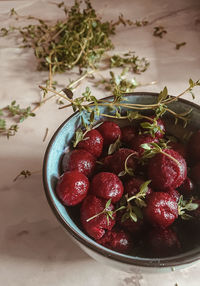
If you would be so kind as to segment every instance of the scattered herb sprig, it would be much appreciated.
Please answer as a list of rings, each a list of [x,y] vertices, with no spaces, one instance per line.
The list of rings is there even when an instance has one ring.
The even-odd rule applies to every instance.
[[[124,54],[122,55],[124,56],[117,55],[113,55],[110,59],[110,66],[111,68],[116,67],[125,67],[129,66],[134,73],[139,74],[146,71],[149,65],[149,63],[146,58],[140,58],[134,54],[136,53],[134,52],[129,52]]]
[[[21,123],[26,119],[29,117],[34,117],[35,115],[30,106],[29,106],[25,108],[21,108],[19,104],[16,103],[16,101],[12,101],[10,105],[8,105],[0,110],[0,135],[6,135],[7,137],[8,138],[15,135],[19,128],[19,123]],[[7,126],[8,124],[8,119],[13,119],[11,120],[15,122],[15,124],[11,124],[8,128]]]
[[[162,26],[156,26],[155,28],[154,26],[153,36],[161,38],[163,38],[164,35],[167,34],[167,30]]]

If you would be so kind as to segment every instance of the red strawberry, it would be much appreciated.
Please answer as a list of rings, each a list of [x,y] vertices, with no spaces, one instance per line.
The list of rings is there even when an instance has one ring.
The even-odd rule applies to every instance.
[[[164,122],[159,118],[160,119],[155,119],[155,116],[150,116],[151,119],[155,120],[155,122],[151,122],[153,121],[147,119],[143,119],[140,125],[140,127],[146,132],[144,133],[149,133],[151,136],[151,132],[152,130],[148,128],[145,128],[145,124],[148,123],[146,124],[150,123],[152,126],[154,133],[152,136],[158,138],[158,139],[163,138],[163,137],[165,133],[165,129]],[[157,131],[154,130],[156,129]]]
[[[200,161],[200,130],[199,130],[195,132],[194,132],[192,136],[191,136],[189,141],[188,144],[188,152],[192,160],[196,161]]]
[[[115,174],[107,172],[101,172],[94,176],[91,183],[91,187],[90,189],[92,194],[105,199],[107,200],[112,199],[112,202],[115,203],[118,201],[119,201],[123,194],[124,189],[121,181]]]
[[[96,162],[96,160],[94,156],[90,153],[85,150],[81,149],[77,149],[79,150],[74,150],[69,154],[66,153],[63,158],[63,162],[62,160],[63,166],[63,171],[71,170],[76,170],[88,177],[92,175]]]
[[[199,162],[191,168],[191,173],[190,175],[192,179],[196,184],[200,184],[200,162]]]
[[[133,242],[130,235],[126,232],[123,230],[110,230],[112,231],[107,231],[103,237],[101,239],[97,240],[98,243],[112,250],[120,252],[125,253],[130,250],[131,250],[133,243]]]
[[[121,128],[121,134],[122,132],[121,141],[124,143],[128,145],[132,142],[136,135],[136,131],[134,127],[129,125],[127,126],[125,126]]]
[[[153,142],[157,143],[158,141],[159,140],[155,137],[154,139],[152,136],[143,135],[140,135],[136,136],[133,140],[131,144],[131,148],[137,152],[138,152],[139,156],[142,156],[145,150],[141,147],[141,145],[147,143],[147,144],[150,143],[155,143]]]
[[[180,197],[180,193],[178,191],[173,188],[169,187],[169,188],[162,190],[165,191],[167,193],[178,203]]]
[[[169,142],[169,144],[168,144],[170,148],[171,148],[177,152],[184,158],[186,158],[186,149],[184,145],[178,142]]]
[[[80,141],[77,146],[79,149],[83,149],[87,151],[93,155],[93,156],[98,157],[101,155],[103,147],[103,138],[100,133],[96,129],[92,129],[85,134],[84,139],[85,140]]]
[[[135,151],[127,148],[122,148],[120,149],[112,155],[112,157],[107,159],[107,161],[106,165],[109,169],[109,170],[118,175],[121,172],[125,170],[125,162],[128,156],[132,154],[133,154],[127,161],[127,167],[133,170],[135,170],[136,164],[136,160],[135,156],[137,155]]]
[[[152,253],[154,257],[166,257],[178,254],[180,252],[180,248],[181,248],[180,242],[175,232],[174,232],[170,229],[154,229],[149,233],[148,238],[148,245],[150,246],[150,250]]]
[[[119,138],[121,138],[121,132],[120,127],[115,123],[110,121],[106,121],[97,128],[99,132],[100,132],[103,137],[104,142],[104,146],[107,146],[113,143]]]
[[[75,171],[69,171],[64,173],[59,179],[57,183],[56,190],[57,195],[64,205],[71,206],[77,205],[78,204],[86,197],[88,190],[89,186],[89,182],[86,176],[78,171],[74,170]]]
[[[187,177],[183,183],[179,188],[180,193],[181,193],[186,196],[191,196],[193,193],[194,186],[193,183],[190,178]]]
[[[152,180],[152,186],[159,190],[165,189],[169,187],[176,188],[180,186],[184,181],[187,175],[187,168],[186,163],[184,159],[180,154],[175,151],[171,149],[164,149],[163,151],[175,159],[177,161],[175,161],[164,154],[160,153],[156,154],[153,158],[150,159],[148,167],[148,175],[150,180]]]
[[[103,213],[88,221],[88,219],[89,219],[98,214],[102,212],[105,208],[107,201],[105,200],[92,195],[88,195],[83,202],[81,207],[80,214],[82,224],[84,229],[89,235],[95,239],[99,239],[104,235],[106,230],[111,230],[115,223],[115,220],[116,214],[113,214],[113,219],[109,217],[109,220],[107,217],[105,213]],[[111,202],[111,204],[107,207],[107,211],[113,211],[114,207]]]
[[[143,210],[145,210],[145,215],[147,220],[154,226],[162,228],[166,228],[174,222],[174,221],[178,216],[178,205],[175,201],[168,193],[160,192],[153,192],[149,197],[147,207]]]
[[[124,219],[126,220],[122,220],[122,218],[125,212],[123,211],[119,211],[117,214],[117,221],[121,227],[132,234],[134,234],[134,237],[139,235],[144,229],[144,220],[142,219],[138,219],[137,222],[134,221],[130,218]]]
[[[133,178],[135,177],[131,178],[127,181],[124,184],[124,189],[125,193],[128,193],[128,196],[131,197],[137,194],[140,190],[141,185],[146,182],[140,178]],[[146,194],[147,197],[153,192],[151,188],[148,185],[148,190]]]

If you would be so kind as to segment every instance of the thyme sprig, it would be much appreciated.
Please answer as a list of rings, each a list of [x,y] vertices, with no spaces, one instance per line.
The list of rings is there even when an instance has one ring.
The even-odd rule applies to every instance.
[[[167,30],[162,26],[156,26],[155,28],[154,26],[153,36],[161,38],[163,38],[164,35],[167,34]]]
[[[10,135],[11,136],[14,136],[18,130],[19,128],[19,123],[21,123],[26,119],[29,117],[34,117],[35,115],[36,114],[32,111],[30,106],[29,106],[25,108],[21,108],[19,104],[17,104],[15,100],[11,102],[11,104],[6,106],[1,109],[0,110],[0,135],[6,135],[9,140]],[[8,119],[10,119],[11,118],[15,123],[16,124],[12,124],[8,127],[7,128],[8,123]]]
[[[182,195],[181,194],[178,204],[178,213],[181,217],[184,220],[188,220],[192,218],[194,218],[189,214],[186,212],[190,211],[188,212],[196,210],[199,206],[199,204],[193,202],[193,198],[192,198],[189,200],[184,200]]]
[[[119,203],[119,207],[114,210],[113,211],[109,209],[112,199],[109,199],[106,204],[104,209],[102,211],[87,219],[87,223],[88,222],[97,217],[103,214],[105,214],[107,219],[108,224],[109,222],[109,218],[114,219],[114,214],[119,211],[124,210],[125,210],[125,212],[121,218],[122,222],[129,218],[135,222],[137,222],[138,218],[142,218],[143,217],[140,208],[145,207],[146,207],[146,204],[144,200],[147,192],[148,190],[148,186],[151,181],[150,180],[145,182],[140,186],[140,191],[135,195],[129,198],[127,194],[122,197]],[[136,204],[134,205],[131,204],[130,201],[132,201]]]
[[[81,68],[86,67],[94,67],[101,58],[105,51],[112,49],[113,45],[110,38],[115,32],[115,26],[110,23],[112,22],[103,22],[96,13],[89,0],[85,0],[82,6],[80,1],[76,0],[72,6],[69,9],[62,5],[57,7],[64,9],[65,17],[63,20],[59,20],[55,23],[50,24],[38,18],[38,24],[32,24],[22,27],[13,29],[21,35],[23,44],[22,48],[32,48],[38,61],[38,70],[49,70],[50,64],[53,75],[56,72],[63,72],[68,69],[71,69],[77,65]],[[3,31],[5,36],[7,34]]]
[[[105,214],[107,219],[107,223],[109,224],[109,219],[111,219],[109,218],[114,219],[113,215],[113,211],[109,209],[112,199],[109,199],[106,203],[105,208],[100,212],[91,217],[86,220],[88,222],[103,214]]]
[[[165,149],[166,144],[164,144],[164,149],[161,142],[161,146],[160,147],[157,143],[153,142],[154,143],[147,143],[141,144],[141,147],[145,150],[141,158],[141,161],[144,161],[153,157],[157,154],[159,153],[164,155],[170,159],[171,160],[175,162],[178,166],[180,165],[179,161],[169,154],[166,152],[162,150]]]
[[[136,156],[138,155],[137,152],[134,152],[132,153],[128,156],[127,157],[124,163],[124,170],[119,173],[118,176],[121,177],[126,175],[127,174],[131,176],[134,176],[134,170],[132,168],[128,167],[128,161],[132,156]]]
[[[164,113],[168,112],[176,118],[181,120],[184,121],[184,125],[186,125],[190,114],[192,110],[191,109],[185,112],[181,113],[177,113],[170,109],[168,105],[172,103],[177,101],[180,97],[189,92],[194,98],[194,95],[192,91],[195,86],[200,86],[200,80],[194,81],[191,78],[189,81],[189,87],[185,89],[182,93],[175,97],[168,95],[168,91],[166,87],[161,91],[157,99],[157,102],[152,104],[140,104],[127,102],[126,94],[122,93],[121,86],[115,81],[113,92],[113,99],[102,99],[98,99],[93,95],[88,87],[87,87],[85,92],[79,97],[73,100],[66,97],[64,98],[70,103],[61,108],[68,107],[72,107],[74,111],[85,111],[90,113],[95,112],[95,114],[115,118],[125,119],[130,118],[134,119],[140,116],[138,111],[151,110],[155,111],[156,118],[162,117]],[[111,114],[107,114],[101,113],[100,108],[101,106],[108,107],[112,112]],[[39,88],[45,89],[59,96],[64,97],[59,93],[52,89],[48,89],[44,87]],[[121,114],[121,108],[128,109],[126,114]],[[137,110],[133,112],[132,110]]]
[[[22,170],[13,180],[13,182],[17,181],[19,177],[24,177],[25,179],[31,176],[32,174],[32,172],[28,170]]]
[[[130,52],[123,54],[123,56],[117,55],[113,55],[110,59],[110,66],[111,68],[116,67],[125,67],[129,66],[134,73],[139,74],[140,74],[146,71],[150,63],[148,62],[146,58],[140,58],[134,54],[136,53],[134,52]]]

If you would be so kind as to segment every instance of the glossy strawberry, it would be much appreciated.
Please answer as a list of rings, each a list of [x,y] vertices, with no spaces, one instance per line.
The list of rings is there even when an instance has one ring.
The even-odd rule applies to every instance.
[[[92,175],[96,162],[96,160],[94,156],[90,153],[85,150],[81,149],[77,149],[79,150],[74,150],[69,154],[66,153],[64,157],[63,158],[62,164],[63,166],[63,171],[71,170],[76,170],[88,177]]]
[[[151,181],[154,188],[160,190],[165,189],[169,187],[176,188],[180,186],[184,181],[186,179],[187,173],[187,168],[186,163],[184,159],[180,154],[175,151],[171,149],[164,149],[163,151],[175,159],[177,161],[175,161],[164,154],[160,153],[156,154],[153,158],[150,159],[148,167],[148,176]]]
[[[107,200],[112,199],[112,202],[115,203],[118,201],[119,201],[123,194],[124,190],[123,185],[121,181],[115,174],[108,172],[101,172],[99,173],[93,177],[90,190],[93,195],[103,198]]]
[[[154,139],[152,136],[143,135],[139,135],[135,137],[131,143],[131,148],[136,151],[139,155],[141,158],[142,154],[143,156],[144,150],[141,146],[143,144],[148,143],[146,144],[151,143],[155,143],[153,142],[157,143],[158,141],[159,140],[155,137]]]
[[[152,253],[154,257],[166,257],[178,254],[180,252],[181,246],[180,242],[175,232],[170,229],[154,229],[149,233],[148,238],[148,244],[150,248],[150,252]]]
[[[92,237],[97,240],[98,239],[99,239],[104,235],[106,230],[111,230],[115,223],[115,220],[116,214],[113,214],[112,218],[108,218],[105,213],[103,213],[90,220],[89,219],[98,214],[102,212],[105,208],[107,201],[107,200],[91,195],[88,195],[84,200],[81,207],[80,214],[81,222],[85,231]],[[108,211],[113,211],[114,207],[111,203],[107,208]]]
[[[167,193],[163,192],[153,192],[149,197],[147,206],[144,211],[145,211],[145,214],[146,218],[153,226],[161,228],[166,228],[171,225],[178,216],[178,205],[174,199]]]
[[[101,155],[103,147],[103,138],[100,133],[96,129],[92,129],[85,134],[84,139],[85,140],[80,141],[77,146],[79,149],[83,149],[87,151],[93,155],[93,156],[98,157]]]
[[[167,193],[178,203],[178,202],[180,198],[180,193],[178,191],[171,187],[166,188],[168,189],[162,190],[165,191]]]
[[[136,161],[137,153],[133,150],[126,148],[122,148],[120,149],[111,156],[113,157],[107,158],[106,166],[110,169],[109,170],[117,175],[121,172],[124,171],[125,171],[125,164],[126,158],[127,160],[127,167],[133,170],[134,172],[136,165]],[[132,156],[129,155],[133,154],[133,156]],[[128,156],[130,156],[129,158],[127,159]]]
[[[200,162],[199,162],[191,168],[191,170],[190,175],[192,179],[196,184],[200,184]]]
[[[78,204],[86,197],[88,190],[89,186],[89,182],[86,176],[78,171],[74,170],[75,171],[69,171],[64,173],[59,179],[57,183],[56,190],[57,195],[64,205],[69,206],[73,206]]]
[[[133,140],[134,139],[136,135],[136,131],[134,127],[129,125],[127,126],[121,127],[121,132],[122,136],[121,137],[121,141],[127,145],[130,145]]]
[[[194,132],[190,138],[189,142],[188,143],[188,152],[191,159],[197,162],[198,161],[200,161],[200,130],[199,130],[195,132]]]
[[[149,117],[153,120],[143,119],[140,125],[141,129],[141,131],[147,133],[145,134],[149,134],[153,137],[155,137],[159,139],[164,137],[165,131],[165,126],[163,121],[159,118],[160,119],[155,119],[155,116],[151,116]],[[145,128],[146,124],[147,125],[150,127],[151,124],[152,128]]]
[[[119,138],[121,138],[121,131],[119,126],[115,123],[111,121],[106,121],[97,128],[98,130],[101,134],[103,138],[104,142],[104,146],[107,146],[113,143]]]
[[[133,242],[130,235],[126,232],[123,230],[110,230],[112,231],[107,231],[103,237],[101,239],[97,240],[98,243],[112,250],[124,253],[128,252],[133,246]]]

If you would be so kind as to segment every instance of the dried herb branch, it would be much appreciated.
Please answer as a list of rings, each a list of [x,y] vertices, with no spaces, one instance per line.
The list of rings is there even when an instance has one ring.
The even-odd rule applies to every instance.
[[[6,135],[7,137],[8,138],[15,135],[19,128],[19,123],[21,123],[26,119],[29,117],[34,117],[35,115],[36,114],[32,111],[30,106],[29,106],[25,108],[21,108],[19,104],[16,104],[16,101],[12,101],[11,104],[1,109],[0,110],[0,135]],[[8,123],[8,119],[10,119],[15,122],[15,124],[11,124],[9,127],[7,127]]]
[[[134,52],[131,52],[123,54],[123,56],[117,55],[113,55],[110,59],[110,66],[111,68],[116,67],[125,67],[129,66],[132,71],[137,74],[141,74],[141,73],[146,71],[149,65],[149,63],[146,58],[140,58],[134,54],[136,53]]]

